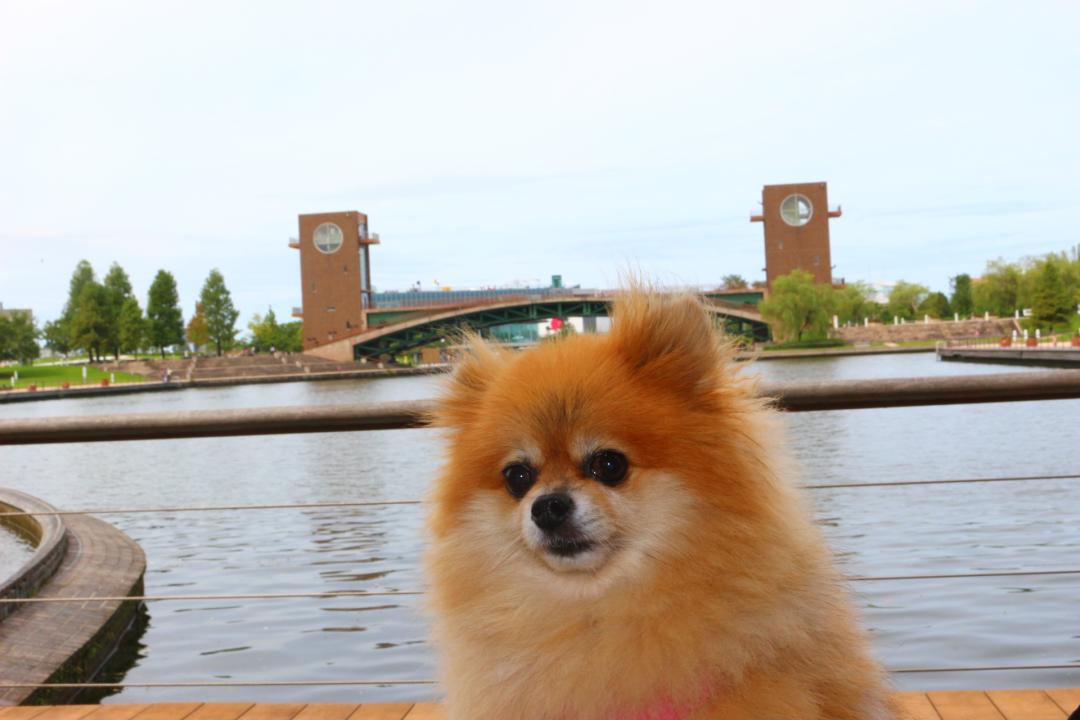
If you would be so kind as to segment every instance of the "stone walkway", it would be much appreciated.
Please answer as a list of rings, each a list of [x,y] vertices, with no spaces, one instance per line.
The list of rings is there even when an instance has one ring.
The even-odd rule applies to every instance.
[[[118,601],[91,601],[79,603],[45,603],[24,605],[0,623],[0,678],[7,683],[44,683],[76,661],[84,662],[93,667],[112,652],[114,642],[124,629],[115,627],[117,622],[127,623],[126,603]],[[106,523],[91,517],[69,516],[64,520],[68,530],[68,547],[63,561],[53,576],[42,588],[37,597],[121,596],[141,593],[146,561],[142,549],[123,533]],[[33,693],[34,688],[0,689],[0,705],[17,705]],[[83,681],[88,678],[68,678],[75,681]]]

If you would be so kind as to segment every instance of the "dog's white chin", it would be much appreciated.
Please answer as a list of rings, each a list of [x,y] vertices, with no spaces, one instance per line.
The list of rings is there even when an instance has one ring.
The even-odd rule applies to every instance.
[[[589,549],[570,555],[560,555],[552,552],[542,547],[534,548],[534,552],[538,555],[544,564],[553,571],[559,573],[594,573],[602,569],[609,561],[613,553],[609,546],[595,542]]]

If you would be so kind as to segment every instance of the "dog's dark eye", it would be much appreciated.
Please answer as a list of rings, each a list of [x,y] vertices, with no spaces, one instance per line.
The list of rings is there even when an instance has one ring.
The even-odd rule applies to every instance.
[[[586,469],[589,475],[606,485],[613,486],[618,484],[624,479],[628,469],[628,462],[624,454],[614,450],[601,450],[596,452],[588,459]]]
[[[502,472],[507,489],[515,498],[522,498],[529,490],[535,482],[535,470],[530,466],[523,463],[515,463],[505,467]]]

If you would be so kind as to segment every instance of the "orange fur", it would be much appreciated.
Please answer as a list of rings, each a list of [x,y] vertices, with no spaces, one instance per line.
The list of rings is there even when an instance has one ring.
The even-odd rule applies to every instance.
[[[616,303],[611,333],[563,338],[518,355],[476,340],[439,404],[434,421],[448,431],[449,457],[434,491],[428,566],[437,646],[451,720],[604,720],[641,717],[666,699],[687,709],[681,718],[868,720],[889,717],[881,673],[869,655],[823,541],[794,486],[778,440],[782,432],[776,414],[756,397],[753,383],[734,369],[729,352],[696,299],[632,288]],[[564,488],[593,513],[604,542],[581,566],[560,566],[528,542],[529,508],[536,495]],[[618,449],[628,458],[630,470],[623,484],[610,488],[582,473],[582,454],[599,447]],[[538,468],[537,483],[522,500],[504,488],[503,466],[522,455]]]

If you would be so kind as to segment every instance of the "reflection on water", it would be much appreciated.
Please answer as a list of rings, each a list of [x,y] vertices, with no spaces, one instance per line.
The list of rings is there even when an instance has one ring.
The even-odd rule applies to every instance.
[[[441,447],[435,430],[396,431],[0,448],[3,482],[64,507],[236,504],[421,498],[437,469]],[[151,594],[207,594],[422,589],[423,516],[420,506],[113,516],[109,518],[141,543],[148,555],[147,591]],[[129,681],[428,679],[435,676],[420,596],[246,601],[174,601],[157,603]],[[814,491],[812,499],[845,572],[856,576],[1074,567],[1080,554],[1080,481],[1013,483]],[[787,418],[789,437],[806,483],[840,483],[1076,472],[1080,401],[791,414]],[[889,667],[1062,663],[1080,659],[1080,616],[1074,608],[1080,587],[1076,578],[1058,577],[859,583],[853,587],[880,656]],[[0,406],[0,417],[360,402],[432,397],[440,378],[427,377],[253,386]],[[936,363],[931,354],[761,362],[748,369],[772,380],[821,380],[995,372],[994,367]],[[385,701],[430,698],[435,690],[393,686],[262,689],[131,689],[109,699],[127,702],[178,700]],[[1035,672],[897,676],[898,685],[914,688],[1017,687],[1076,685],[1075,672]]]
[[[150,622],[150,617],[146,605],[139,603],[121,640],[113,654],[109,657],[95,678],[96,682],[107,684],[124,682],[128,672],[146,655],[147,648],[143,639]],[[106,702],[106,698],[120,694],[120,690],[96,688],[80,691],[71,699],[71,703],[92,704]]]

